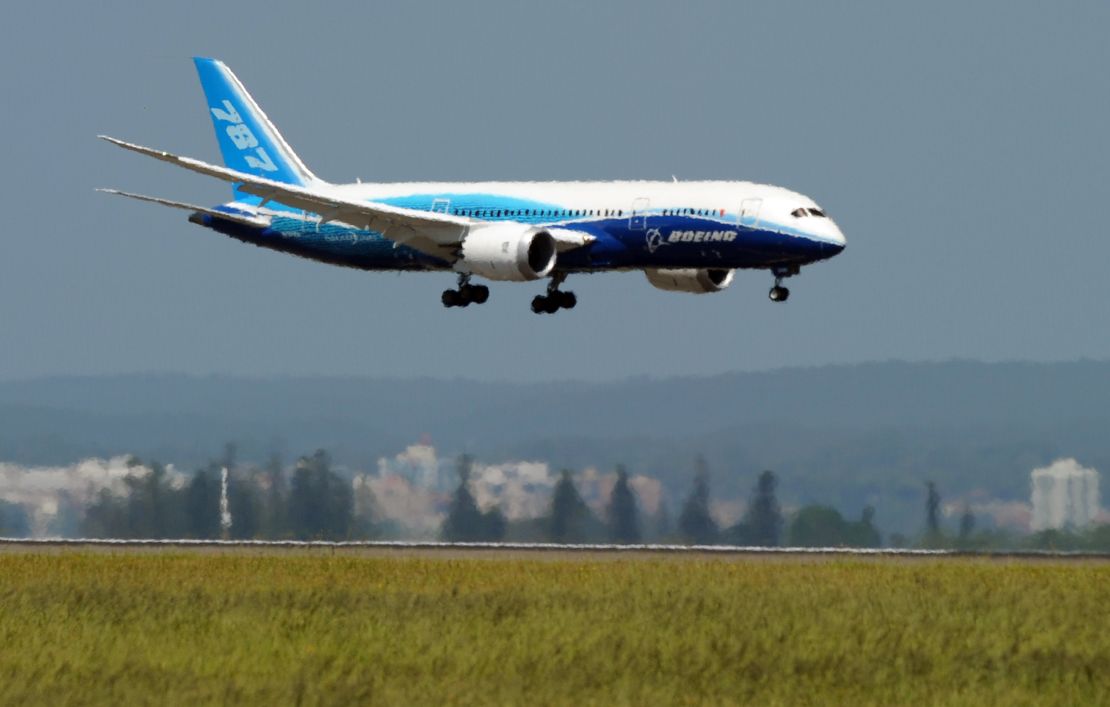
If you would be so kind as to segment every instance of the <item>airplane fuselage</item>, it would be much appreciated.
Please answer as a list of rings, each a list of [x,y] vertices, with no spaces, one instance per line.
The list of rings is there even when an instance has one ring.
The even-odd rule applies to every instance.
[[[828,217],[791,215],[800,208],[817,208],[809,198],[781,188],[745,182],[708,181],[628,182],[519,182],[351,184],[332,187],[347,198],[416,210],[449,214],[489,222],[513,222],[537,227],[573,229],[596,238],[590,245],[558,254],[557,269],[570,273],[617,269],[676,268],[791,268],[830,258],[844,249],[844,239]],[[192,220],[243,241],[328,263],[368,270],[452,270],[449,262],[390,240],[385,234],[325,220],[321,215],[268,203],[251,211],[269,215],[270,226],[254,227],[200,213]],[[219,208],[239,212],[248,207],[234,202]]]

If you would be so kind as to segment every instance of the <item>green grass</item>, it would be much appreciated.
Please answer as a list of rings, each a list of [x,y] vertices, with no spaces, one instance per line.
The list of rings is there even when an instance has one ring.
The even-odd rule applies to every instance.
[[[326,555],[172,554],[13,554],[0,554],[0,703],[167,703],[622,704],[725,703],[794,704],[1089,704],[1110,702],[1110,566],[1101,564],[1009,563],[965,560],[855,561],[636,559],[452,559]]]

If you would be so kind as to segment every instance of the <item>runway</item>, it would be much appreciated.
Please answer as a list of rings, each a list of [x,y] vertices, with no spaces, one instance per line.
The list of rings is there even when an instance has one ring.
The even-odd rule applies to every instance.
[[[917,559],[972,558],[1003,560],[1089,561],[1110,562],[1110,553],[1070,551],[1022,550],[984,552],[940,549],[769,547],[723,545],[615,544],[495,543],[456,543],[433,541],[334,541],[158,539],[136,540],[48,538],[0,538],[0,552],[51,551],[111,551],[134,552],[166,551],[236,553],[318,552],[359,556],[408,555],[454,557],[530,557],[555,559],[578,556],[589,558],[682,557],[708,559],[833,559],[837,558],[913,560]]]

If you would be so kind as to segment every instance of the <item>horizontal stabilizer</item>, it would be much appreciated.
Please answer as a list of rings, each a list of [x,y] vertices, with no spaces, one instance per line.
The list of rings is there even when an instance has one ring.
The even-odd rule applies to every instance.
[[[257,227],[268,227],[271,222],[269,217],[241,211],[225,211],[149,196],[131,193],[113,189],[98,188],[97,191],[193,212],[208,215],[213,217]]]

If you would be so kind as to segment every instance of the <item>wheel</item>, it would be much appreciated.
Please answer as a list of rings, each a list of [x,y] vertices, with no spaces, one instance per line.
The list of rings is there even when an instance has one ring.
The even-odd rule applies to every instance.
[[[775,302],[783,302],[788,299],[790,292],[787,288],[780,286],[774,286],[769,293],[769,298]]]
[[[534,313],[538,314],[546,312],[548,303],[546,297],[542,295],[536,295],[532,301],[531,305],[531,309]]]
[[[561,308],[568,309],[573,309],[577,303],[577,299],[575,293],[568,291],[560,291],[558,294],[558,303]]]
[[[483,285],[470,286],[470,300],[477,304],[483,304],[489,299],[489,288]]]
[[[458,291],[450,289],[443,291],[441,297],[441,301],[444,307],[450,308],[460,305],[460,295]]]
[[[558,297],[552,296],[544,297],[545,303],[544,312],[550,314],[557,312],[562,307]]]
[[[474,287],[468,284],[463,284],[458,289],[458,294],[460,303],[469,303],[474,301],[474,295],[473,293]]]

